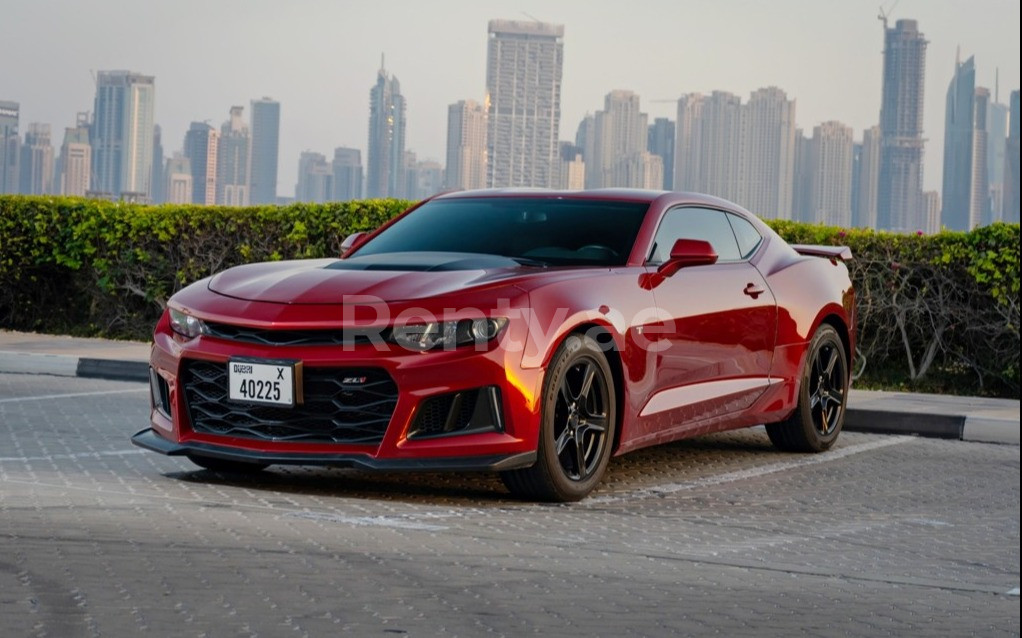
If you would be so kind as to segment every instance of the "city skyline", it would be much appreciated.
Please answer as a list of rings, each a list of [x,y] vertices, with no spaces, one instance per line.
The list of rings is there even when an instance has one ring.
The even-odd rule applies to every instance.
[[[2,99],[20,102],[23,127],[32,122],[49,123],[55,132],[73,124],[76,113],[90,108],[94,89],[88,70],[125,68],[156,77],[159,85],[155,121],[162,126],[165,140],[181,140],[191,121],[221,122],[227,107],[267,94],[282,104],[278,194],[288,195],[296,181],[296,157],[306,149],[329,155],[336,146],[363,148],[368,134],[365,113],[365,79],[377,69],[380,51],[387,53],[389,70],[400,77],[409,106],[407,147],[423,159],[445,159],[447,106],[462,99],[484,99],[487,23],[491,18],[529,19],[523,12],[566,27],[560,139],[568,140],[585,114],[599,110],[608,91],[625,88],[639,95],[648,118],[673,117],[674,101],[684,93],[720,90],[745,95],[765,86],[777,86],[798,102],[798,126],[805,130],[834,119],[860,131],[879,122],[883,31],[872,3],[778,2],[766,8],[735,3],[696,2],[681,8],[653,1],[637,9],[599,2],[565,2],[550,6],[536,2],[477,4],[448,1],[434,8],[399,2],[387,11],[366,6],[348,8],[312,3],[303,11],[280,13],[277,6],[262,2],[247,3],[242,26],[227,33],[221,26],[235,11],[202,4],[203,23],[187,22],[188,29],[246,57],[245,64],[235,64],[233,56],[179,50],[159,56],[157,47],[138,47],[138,36],[128,37],[101,20],[103,2],[88,12],[52,12],[47,1],[18,4],[7,11],[0,35],[12,48],[45,48],[49,55],[30,57],[32,64],[9,63]],[[994,89],[995,68],[1000,67],[1001,103],[1018,84],[1018,5],[992,0],[969,3],[932,3],[904,0],[891,10],[891,19],[915,18],[929,41],[926,81],[924,188],[940,190],[943,143],[943,90],[951,78],[956,47],[977,60],[977,84]],[[124,9],[158,39],[184,27],[187,1],[174,13],[141,6]],[[19,22],[51,25],[41,30],[10,29]],[[722,55],[707,54],[722,42],[728,46]],[[805,30],[805,21],[819,25]]]

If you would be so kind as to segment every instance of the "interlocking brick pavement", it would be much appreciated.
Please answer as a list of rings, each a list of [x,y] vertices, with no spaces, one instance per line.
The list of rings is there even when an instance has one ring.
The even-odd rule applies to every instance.
[[[606,482],[590,499],[570,506],[515,502],[491,475],[377,474],[329,468],[276,468],[250,477],[220,475],[130,446],[127,437],[146,423],[145,385],[83,379],[0,374],[0,634],[7,636],[361,636],[594,635],[598,636],[749,635],[1019,635],[1019,598],[1005,594],[1019,584],[1019,447],[846,433],[830,456],[801,456],[773,451],[761,429],[735,432],[639,451],[612,462]]]

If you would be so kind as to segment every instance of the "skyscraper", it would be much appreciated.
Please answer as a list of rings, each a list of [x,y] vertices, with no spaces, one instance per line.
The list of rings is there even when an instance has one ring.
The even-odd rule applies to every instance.
[[[956,61],[956,68],[947,92],[945,124],[941,224],[952,230],[968,230],[982,224],[989,208],[988,193],[986,116],[989,91],[976,88],[974,59],[970,56],[964,63]]]
[[[673,190],[674,178],[674,167],[676,134],[674,122],[667,118],[656,118],[653,123],[649,126],[647,146],[649,152],[660,157],[663,165],[663,189],[668,190]]]
[[[628,90],[613,90],[605,96],[604,109],[595,113],[593,157],[587,164],[587,187],[592,188],[627,186],[626,181],[644,181],[634,171],[645,164],[641,162],[633,162],[632,156],[647,152],[648,130],[648,116],[641,112],[639,96]]]
[[[554,185],[558,153],[561,85],[563,61],[563,25],[505,20],[490,20],[488,27],[489,36],[487,61],[488,157],[487,186],[492,187],[550,187]]]
[[[323,154],[310,151],[305,151],[300,154],[298,169],[298,178],[295,189],[295,200],[301,202],[312,202],[321,203],[330,200],[332,188],[332,168]]]
[[[53,193],[54,150],[51,141],[50,124],[30,123],[21,150],[21,157],[19,163],[19,171],[20,193],[28,195],[37,195]]]
[[[84,196],[90,188],[91,168],[91,147],[89,141],[89,121],[87,113],[79,113],[76,127],[66,127],[60,155],[60,185],[59,189],[61,194],[75,196]],[[162,182],[162,174],[158,178]]]
[[[879,180],[879,172],[881,160],[881,133],[878,126],[863,130],[859,168],[859,179],[857,184],[856,203],[853,213],[853,225],[858,227],[875,228],[877,224],[877,200]]]
[[[165,162],[165,171],[163,191],[166,203],[177,204],[191,203],[193,195],[193,178],[189,159],[180,153],[176,153]]]
[[[251,101],[251,141],[249,177],[250,185],[250,204],[275,204],[277,197],[277,186],[280,116],[280,103],[267,97]]]
[[[189,159],[190,163],[193,185],[192,203],[207,205],[216,204],[217,163],[218,145],[219,134],[213,127],[203,122],[192,122],[189,129],[186,133],[184,143],[184,155]]]
[[[709,97],[696,94],[684,95],[679,99],[676,126],[677,133],[675,176],[675,189],[702,192],[734,201],[738,201],[740,193],[741,142],[743,138],[741,100],[737,95],[721,91],[714,91]]]
[[[415,153],[406,153],[406,184],[403,196],[409,199],[418,200],[431,196],[443,190],[444,180],[444,170],[440,163],[434,160],[417,160]]]
[[[885,41],[880,126],[883,138],[878,196],[878,228],[897,230],[915,230],[921,227],[924,204],[922,200],[924,76],[927,41],[919,31],[916,20],[898,20],[894,28],[889,28],[884,18]]]
[[[677,104],[675,158],[675,176],[673,181],[674,189],[679,191],[690,190],[697,191],[702,187],[703,157],[701,137],[702,133],[702,116],[706,98],[700,94],[693,93],[680,96]]]
[[[986,161],[989,191],[988,202],[988,210],[985,215],[984,223],[991,223],[1001,220],[1003,216],[1005,181],[1005,157],[1008,133],[1008,117],[1009,109],[1007,105],[998,103],[999,97],[995,88],[995,94],[989,102],[986,117],[987,156]]]
[[[788,99],[784,91],[776,87],[768,87],[755,90],[742,108],[742,139],[740,145],[739,190],[734,201],[757,214],[771,218],[790,218],[793,201],[793,185],[796,102]]]
[[[242,117],[243,106],[232,106],[230,110],[230,118],[222,124],[217,152],[216,204],[230,206],[249,206],[249,182],[248,178],[250,139],[249,129]]]
[[[802,129],[797,129],[795,135],[795,157],[793,173],[793,193],[792,220],[807,222],[814,219],[811,200],[812,196],[812,177],[813,167],[812,140],[804,135]]]
[[[151,201],[156,204],[164,203],[165,198],[165,187],[164,172],[165,156],[162,141],[162,129],[158,124],[153,126],[153,152],[151,186]]]
[[[810,208],[811,218],[806,221],[848,227],[852,221],[852,183],[853,129],[839,122],[829,121],[814,127],[811,145]]]
[[[362,198],[363,166],[361,160],[361,150],[353,148],[340,147],[335,149],[332,165],[332,199],[336,201],[350,201]]]
[[[405,100],[400,91],[400,83],[396,77],[388,75],[381,57],[381,67],[378,72],[376,83],[370,92],[370,108],[367,159],[367,195],[371,198],[403,196],[405,188],[405,170],[404,155],[405,151],[406,107]]]
[[[90,141],[92,148],[92,191],[108,196],[121,197],[127,194],[134,197],[148,198],[150,194],[150,181],[152,177],[155,85],[153,76],[147,76],[127,71],[100,71],[97,76],[93,123]]]
[[[446,155],[446,187],[454,189],[478,189],[486,187],[487,165],[487,113],[485,107],[472,100],[463,100],[448,106],[447,148]]]
[[[18,193],[19,187],[18,161],[20,154],[19,116],[19,103],[10,101],[0,101],[0,194]]]
[[[559,145],[560,149],[560,161],[558,182],[555,188],[567,190],[580,190],[585,188],[585,165],[583,149],[575,144],[562,140]]]
[[[1018,89],[1011,93],[1009,110],[1010,114],[1009,131],[1005,154],[1005,176],[1003,221],[1011,223],[1019,223],[1020,217],[1020,94]]]

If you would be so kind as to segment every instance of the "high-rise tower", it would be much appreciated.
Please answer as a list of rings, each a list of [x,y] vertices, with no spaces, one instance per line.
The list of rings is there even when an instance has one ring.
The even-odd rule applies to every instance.
[[[902,230],[916,230],[924,225],[922,217],[924,203],[922,199],[924,78],[927,41],[919,31],[916,20],[898,20],[893,28],[889,28],[884,17],[885,40],[880,125],[883,140],[878,195],[878,226],[883,229]]]
[[[25,134],[24,143],[21,150],[20,167],[20,190],[21,194],[36,195],[49,194],[53,192],[54,151],[51,140],[50,124],[30,123],[28,129]]]
[[[249,161],[250,139],[249,129],[242,117],[243,106],[232,106],[230,110],[230,118],[221,125],[217,157],[216,203],[229,206],[249,206]]]
[[[19,181],[18,162],[20,154],[19,118],[20,109],[18,102],[0,101],[0,194],[11,193],[17,193],[19,189]]]
[[[550,187],[555,185],[556,165],[559,161],[559,139],[560,101],[563,60],[563,25],[505,20],[490,20],[488,27],[489,37],[487,62],[488,166],[487,185],[491,187]]]
[[[277,197],[277,186],[280,116],[281,108],[280,103],[267,97],[251,101],[251,133],[250,148],[249,191],[251,204],[275,204]]]
[[[956,62],[955,71],[947,92],[944,142],[941,225],[953,230],[968,230],[982,224],[988,207],[986,128],[987,100],[981,94],[989,95],[984,89],[976,89],[974,58],[970,57],[964,62]]]
[[[92,162],[92,190],[107,196],[120,197],[127,195],[140,198],[148,198],[151,192],[150,183],[152,176],[155,88],[154,77],[126,71],[100,71],[97,75],[93,125],[91,130]]]
[[[216,204],[217,160],[219,135],[213,127],[203,122],[192,122],[184,140],[184,155],[189,159],[193,181],[192,203],[208,205]]]
[[[1002,215],[1003,221],[1011,223],[1019,223],[1020,217],[1020,94],[1018,89],[1011,93],[1009,109],[1009,131],[1005,154],[1005,176],[1004,201]]]
[[[405,138],[406,123],[405,118],[406,104],[400,90],[400,84],[397,78],[387,74],[381,57],[381,67],[378,72],[376,83],[370,92],[370,108],[367,159],[367,195],[372,198],[377,197],[399,197],[405,195],[404,164]]]
[[[445,179],[447,188],[476,189],[486,188],[487,154],[487,114],[484,106],[472,100],[463,100],[448,106],[447,150]]]
[[[60,155],[60,177],[59,192],[65,195],[84,196],[90,187],[91,165],[91,147],[89,141],[89,117],[87,113],[78,113],[76,127],[66,127]],[[162,181],[162,175],[157,177]]]
[[[656,118],[653,123],[649,125],[647,146],[650,153],[660,157],[663,165],[663,189],[668,190],[673,190],[674,186],[675,132],[675,125],[673,121],[667,118]]]

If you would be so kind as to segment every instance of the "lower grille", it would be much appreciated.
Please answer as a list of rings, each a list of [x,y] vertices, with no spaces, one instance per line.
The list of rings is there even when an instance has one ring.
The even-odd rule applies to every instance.
[[[416,417],[407,438],[414,439],[503,430],[500,415],[501,404],[499,388],[493,386],[468,390],[431,397],[423,401],[417,411]]]
[[[396,384],[386,371],[378,368],[303,368],[304,403],[290,408],[234,402],[228,399],[228,373],[226,364],[201,361],[187,361],[183,363],[182,379],[188,413],[194,432],[262,440],[319,443],[378,444],[383,438],[397,402],[398,393]]]

